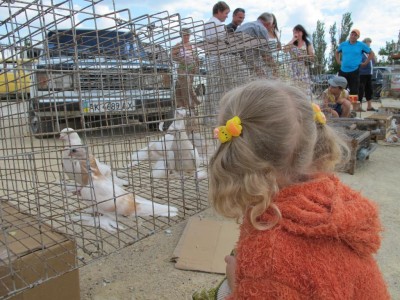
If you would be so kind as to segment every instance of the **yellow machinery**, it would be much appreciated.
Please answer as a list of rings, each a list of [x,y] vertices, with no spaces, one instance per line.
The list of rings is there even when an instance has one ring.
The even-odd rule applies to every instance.
[[[0,98],[14,99],[12,98],[21,99],[23,97],[28,95],[31,83],[29,71],[28,73],[25,68],[25,64],[29,64],[30,60],[23,59],[13,60],[6,60],[0,61]]]

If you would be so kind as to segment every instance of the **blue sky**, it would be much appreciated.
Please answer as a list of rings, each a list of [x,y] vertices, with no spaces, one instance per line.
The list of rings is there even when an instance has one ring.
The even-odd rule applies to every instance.
[[[369,36],[372,40],[371,48],[377,53],[381,47],[385,46],[386,41],[393,40],[397,42],[400,29],[400,0],[339,0],[335,1],[323,0],[311,0],[307,1],[291,0],[281,0],[259,1],[243,0],[239,1],[226,1],[232,11],[239,6],[246,10],[246,17],[245,22],[254,21],[262,12],[271,12],[276,15],[281,33],[281,40],[283,44],[291,40],[293,26],[301,23],[311,35],[316,27],[317,19],[325,23],[325,36],[327,43],[329,39],[329,28],[335,21],[339,30],[343,13],[350,12],[355,27],[361,31],[360,40]],[[132,19],[147,14],[151,15],[166,10],[170,15],[179,13],[182,18],[191,18],[195,21],[206,21],[212,16],[212,8],[216,1],[204,0],[187,1],[177,0],[144,0],[140,1],[114,0],[116,4],[115,10],[126,10],[120,13],[121,17],[126,18],[128,10]],[[105,0],[96,4],[96,13],[109,13],[114,11],[112,0]],[[63,6],[72,5],[76,8],[81,8],[88,5],[88,1],[78,0],[71,0]],[[0,19],[4,20],[8,15],[8,10],[3,1],[0,11]],[[15,0],[16,4],[23,5],[34,0]],[[51,0],[42,0],[44,4],[49,4]],[[62,11],[60,16],[66,15],[68,11]],[[65,2],[60,0],[53,0],[53,3]],[[231,12],[226,22],[231,22]]]
[[[230,6],[231,12],[238,7],[243,7],[246,11],[246,17],[245,21],[254,21],[263,12],[271,12],[275,14],[277,18],[279,27],[282,31],[281,39],[283,43],[290,41],[293,27],[298,24],[302,24],[307,29],[310,34],[315,31],[317,19],[325,23],[325,32],[326,40],[329,41],[329,27],[336,22],[339,30],[343,14],[350,11],[354,27],[358,28],[361,32],[360,40],[369,36],[372,40],[371,48],[377,53],[380,48],[385,46],[385,42],[393,40],[397,42],[400,29],[400,0],[339,0],[335,1],[323,0],[313,0],[309,1],[289,0],[253,1],[245,0],[239,1],[225,1]],[[118,7],[130,9],[134,18],[143,14],[151,14],[165,10],[171,13],[179,13],[183,17],[191,17],[195,20],[207,20],[211,17],[212,11],[212,7],[217,1],[202,0],[190,1],[163,0],[149,1],[151,0],[135,1],[122,1],[118,0]],[[230,13],[226,23],[230,23],[232,13]]]

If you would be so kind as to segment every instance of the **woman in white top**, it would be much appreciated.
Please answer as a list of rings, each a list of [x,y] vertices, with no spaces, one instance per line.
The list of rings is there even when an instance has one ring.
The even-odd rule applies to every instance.
[[[275,77],[279,78],[280,76],[280,71],[279,58],[280,54],[281,46],[279,35],[279,31],[277,23],[277,20],[274,14],[271,13],[273,21],[272,22],[271,26],[267,27],[269,39],[268,41],[268,45],[271,52],[272,61],[270,65],[270,67],[272,70],[272,75]]]
[[[276,49],[280,50],[281,49],[281,45],[279,35],[279,31],[277,23],[277,20],[274,14],[272,13],[271,13],[273,20],[272,26],[268,28],[269,42],[271,50],[272,49]]]
[[[176,93],[176,104],[177,108],[181,107],[188,108],[192,108],[196,106],[200,103],[194,91],[193,87],[193,83],[194,75],[198,74],[199,68],[199,60],[197,52],[194,46],[190,42],[190,30],[186,28],[181,31],[182,38],[182,42],[175,45],[172,50],[172,57],[174,61],[178,63],[178,76],[175,89]]]

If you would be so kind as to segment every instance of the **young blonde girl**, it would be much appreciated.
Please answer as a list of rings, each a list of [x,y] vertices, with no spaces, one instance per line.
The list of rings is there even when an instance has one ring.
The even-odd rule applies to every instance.
[[[228,92],[222,99],[218,127],[215,132],[221,143],[210,163],[209,180],[210,184],[209,195],[211,203],[217,212],[227,217],[242,220],[241,231],[235,256],[226,256],[228,282],[231,292],[227,299],[390,299],[387,289],[373,255],[379,249],[381,227],[375,205],[342,183],[332,172],[337,164],[346,160],[348,153],[346,143],[327,125],[322,113],[308,101],[305,95],[296,88],[275,81],[256,81]]]

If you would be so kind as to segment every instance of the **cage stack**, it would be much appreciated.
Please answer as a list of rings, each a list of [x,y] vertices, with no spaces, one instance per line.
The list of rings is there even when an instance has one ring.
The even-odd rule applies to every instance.
[[[1,1],[0,12],[7,17],[0,23],[1,64],[0,83],[1,98],[0,139],[0,213],[1,219],[0,258],[0,298],[10,297],[28,288],[71,271],[180,222],[208,207],[207,165],[218,144],[213,135],[213,128],[218,125],[217,118],[219,102],[224,93],[246,82],[257,79],[279,79],[299,87],[313,99],[312,68],[292,49],[272,46],[259,38],[243,34],[230,34],[207,40],[204,35],[204,22],[165,12],[134,17],[128,9],[118,9],[114,1],[108,13],[104,13],[99,1],[85,1],[86,6],[76,5],[73,0],[53,1],[51,5],[41,1],[17,1]],[[187,34],[193,51],[188,56],[181,46]],[[35,263],[27,263],[27,255],[34,254]]]

